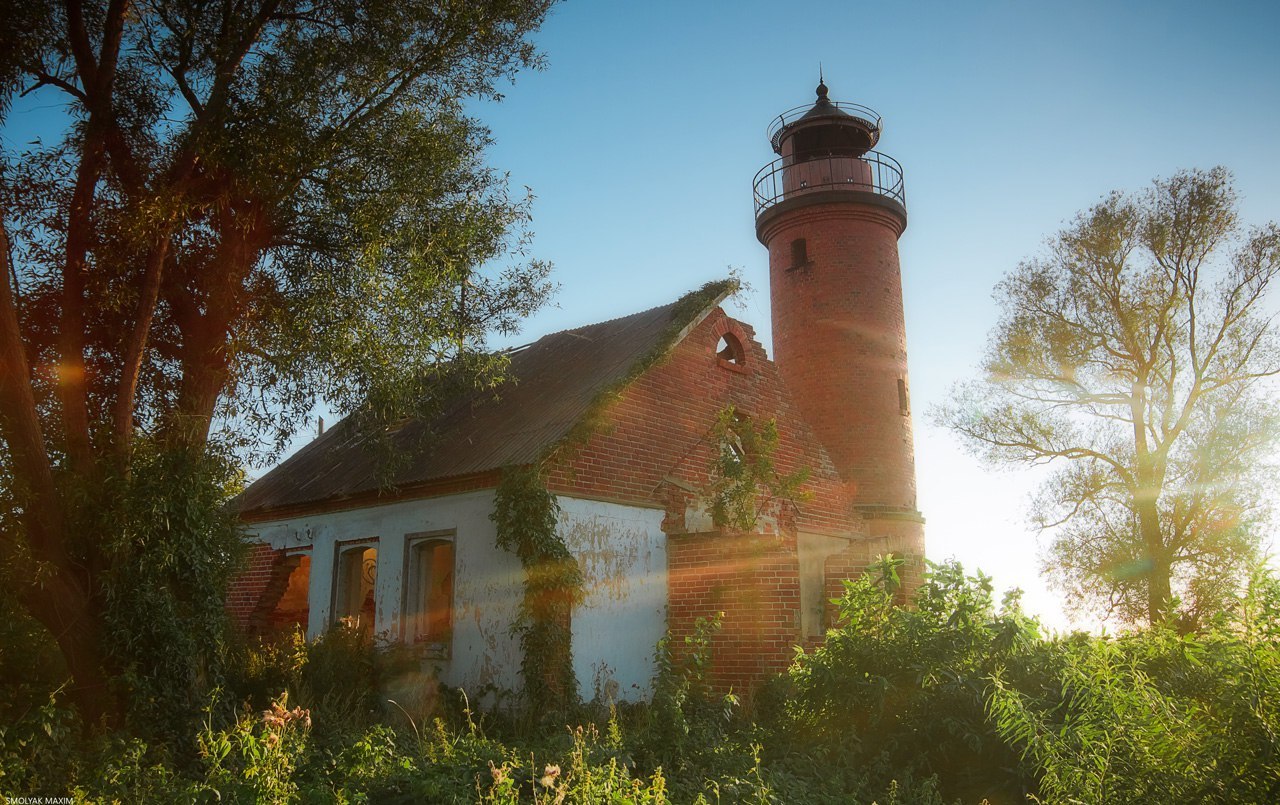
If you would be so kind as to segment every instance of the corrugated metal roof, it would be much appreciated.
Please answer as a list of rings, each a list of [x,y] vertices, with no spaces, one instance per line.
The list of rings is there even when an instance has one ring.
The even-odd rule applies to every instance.
[[[625,317],[548,335],[511,355],[509,378],[495,394],[469,395],[446,404],[430,426],[433,437],[425,449],[413,446],[421,443],[422,423],[411,422],[390,436],[393,450],[411,453],[389,480],[391,486],[408,486],[436,479],[463,476],[536,461],[552,445],[568,433],[600,392],[625,378],[632,366],[654,350],[671,324],[678,302]],[[377,490],[381,485],[380,461],[385,452],[371,439],[363,437],[348,421],[342,421],[252,484],[236,501],[241,514],[259,514],[274,509],[345,498]]]

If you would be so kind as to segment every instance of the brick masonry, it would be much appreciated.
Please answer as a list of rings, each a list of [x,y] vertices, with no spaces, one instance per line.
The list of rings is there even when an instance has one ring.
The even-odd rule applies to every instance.
[[[255,543],[250,545],[250,553],[244,569],[231,584],[228,594],[225,607],[233,622],[242,627],[248,627],[251,618],[261,605],[264,594],[278,575],[276,567],[286,561],[285,551],[272,549],[268,544]]]
[[[773,458],[780,475],[807,469],[810,475],[806,489],[812,499],[797,508],[774,512],[774,518],[806,531],[843,535],[858,533],[860,528],[850,522],[848,489],[786,392],[774,364],[768,360],[750,327],[727,316],[717,307],[673,348],[668,356],[631,383],[607,408],[607,425],[581,446],[569,453],[549,475],[549,486],[554,492],[646,506],[660,506],[668,510],[668,534],[695,530],[683,522],[687,506],[710,482],[709,469],[719,447],[710,436],[719,411],[730,405],[757,423],[775,419],[781,437]],[[717,357],[716,346],[725,333],[733,335],[744,347],[744,360],[740,365],[727,364]],[[773,527],[766,517],[765,528]]]
[[[794,655],[794,646],[803,642],[800,627],[799,572],[795,539],[784,535],[748,534],[718,531],[706,533],[674,535],[669,539],[669,606],[668,621],[674,657],[682,658],[685,638],[694,633],[697,619],[721,617],[721,628],[712,641],[711,683],[715,690],[747,692],[788,665]]]
[[[903,222],[882,207],[852,203],[824,203],[797,208],[776,219],[761,233],[769,248],[775,359],[782,377],[842,476],[853,483],[856,502],[915,511],[916,498],[911,415],[901,409],[898,381],[907,382],[906,338],[897,241]],[[807,264],[791,266],[793,240],[806,240]]]
[[[854,502],[865,517],[871,536],[886,539],[885,549],[900,555],[923,557],[924,550],[923,521],[917,510],[912,418],[907,361],[905,323],[897,241],[905,226],[905,217],[866,192],[830,193],[812,203],[793,203],[779,214],[762,213],[758,234],[770,254],[771,296],[775,357],[782,378],[842,477],[851,485]],[[797,239],[805,240],[806,262],[793,266]],[[919,583],[918,572],[909,577],[909,590]]]
[[[786,667],[793,656],[793,646],[807,642],[802,634],[797,531],[846,537],[856,546],[866,539],[865,524],[854,512],[851,491],[808,426],[750,327],[715,309],[686,335],[666,358],[633,382],[609,406],[606,426],[570,455],[550,475],[550,486],[557,493],[665,508],[664,530],[668,533],[668,625],[677,655],[699,619],[723,613],[721,629],[712,641],[712,680],[717,690],[750,691],[760,680]],[[807,469],[806,500],[796,503],[761,501],[760,535],[717,531],[700,508],[698,492],[712,482],[709,471],[719,447],[711,434],[718,414],[728,404],[758,423],[776,420],[780,439],[773,460],[780,475]],[[743,361],[730,365],[717,356],[717,346],[727,333],[743,345]]]
[[[548,485],[556,493],[665,510],[663,527],[668,536],[668,625],[677,649],[692,632],[697,619],[723,612],[722,627],[712,642],[712,679],[717,689],[744,692],[790,663],[795,645],[813,645],[802,633],[797,532],[844,538],[850,547],[828,559],[822,589],[835,595],[840,589],[839,579],[862,572],[884,540],[869,542],[868,522],[856,511],[853,485],[843,480],[750,328],[716,307],[690,330],[665,356],[620,392],[606,405],[602,426],[583,443],[562,454],[549,470]],[[776,420],[780,439],[773,458],[780,475],[807,469],[806,500],[795,502],[761,500],[760,534],[744,534],[715,530],[698,496],[711,482],[710,469],[719,447],[712,434],[718,413],[728,404],[757,423]],[[226,607],[236,621],[253,631],[275,625],[273,608],[285,589],[297,558],[256,544],[245,572],[234,586]],[[425,496],[494,485],[496,473],[482,478],[445,480],[404,496]],[[717,356],[720,339],[729,334],[743,347],[742,361],[732,364]]]

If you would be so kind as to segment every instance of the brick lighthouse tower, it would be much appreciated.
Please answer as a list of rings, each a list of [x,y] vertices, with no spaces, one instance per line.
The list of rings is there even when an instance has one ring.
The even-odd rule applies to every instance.
[[[881,117],[865,106],[830,101],[825,83],[818,83],[816,103],[784,112],[769,126],[770,143],[779,157],[755,176],[756,233],[769,252],[774,360],[797,405],[825,447],[878,543],[872,549],[915,558],[924,556],[923,520],[917,505],[902,288],[897,242],[907,224],[902,170],[896,160],[873,150],[881,134]]]

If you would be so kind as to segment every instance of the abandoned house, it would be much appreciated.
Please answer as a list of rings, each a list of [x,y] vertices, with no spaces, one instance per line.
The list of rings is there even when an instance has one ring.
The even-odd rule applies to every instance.
[[[580,566],[584,594],[570,614],[573,666],[581,696],[647,697],[655,669],[655,646],[664,634],[688,635],[699,617],[725,613],[712,645],[716,684],[744,689],[789,663],[795,645],[813,645],[827,626],[829,599],[880,554],[923,557],[923,519],[917,510],[898,240],[907,223],[899,163],[873,150],[881,130],[879,116],[864,106],[832,102],[820,82],[816,102],[782,114],[769,129],[777,155],[755,178],[756,232],[769,252],[774,357],[771,361],[749,327],[720,308],[728,289],[713,285],[666,306],[546,336],[510,355],[510,380],[496,396],[469,397],[445,406],[433,423],[410,422],[388,437],[406,450],[386,485],[377,449],[341,422],[247,488],[238,502],[254,546],[250,566],[233,585],[227,608],[242,625],[258,631],[297,623],[313,637],[345,617],[415,646],[445,685],[515,690],[520,687],[521,644],[510,628],[520,615],[524,573],[518,556],[499,547],[491,513],[503,469],[537,464],[559,505],[558,535]],[[762,488],[754,528],[731,528],[712,516],[707,493],[720,450],[741,450],[718,424],[729,406],[744,427],[775,421],[778,437],[772,456],[778,475],[807,471],[801,494],[772,498]],[[422,427],[433,432],[432,449],[409,451]]]

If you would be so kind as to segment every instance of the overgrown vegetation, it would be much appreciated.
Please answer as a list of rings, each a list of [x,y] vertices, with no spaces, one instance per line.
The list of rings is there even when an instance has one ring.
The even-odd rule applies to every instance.
[[[570,617],[573,605],[581,601],[583,581],[578,563],[556,531],[559,509],[555,496],[547,490],[544,472],[608,425],[607,409],[630,383],[665,358],[678,338],[701,313],[741,288],[737,279],[710,282],[680,298],[673,307],[671,319],[649,352],[634,362],[624,376],[598,392],[571,430],[547,449],[537,462],[527,466],[505,468],[495,495],[495,510],[490,516],[497,526],[497,546],[518,555],[525,572],[520,621],[513,627],[521,639],[523,695],[533,711],[552,718],[563,714],[578,698],[572,665]],[[732,495],[734,511],[740,519],[747,515],[737,510],[747,506],[754,524],[756,486],[771,489],[785,482],[788,494],[805,479],[778,479],[772,468],[772,452],[777,440],[776,426],[769,422],[762,431],[745,427],[742,438],[750,441],[755,461],[729,469],[720,499]]]
[[[775,501],[797,502],[808,498],[801,488],[809,476],[807,467],[786,475],[780,475],[775,468],[774,457],[779,440],[776,420],[770,419],[758,424],[740,415],[731,404],[719,412],[710,436],[716,448],[709,474],[711,482],[705,496],[711,503],[711,515],[715,525],[745,531],[755,531],[763,507]]]
[[[548,299],[548,266],[527,256],[530,196],[511,195],[503,175],[484,164],[489,132],[462,109],[467,98],[499,98],[498,86],[541,61],[529,38],[546,15],[550,0],[325,0],[248,0],[244,2],[31,0],[4,4],[4,45],[0,52],[0,381],[0,565],[22,569],[7,578],[4,604],[42,626],[72,681],[65,689],[89,724],[148,721],[192,735],[184,718],[217,678],[219,612],[210,587],[233,566],[218,513],[227,484],[211,466],[230,452],[262,462],[282,446],[320,397],[374,434],[406,414],[430,414],[449,390],[489,388],[501,375],[506,361],[483,347],[487,333],[506,331]],[[61,130],[35,139],[8,127],[11,105],[21,95],[37,107],[62,110]],[[163,466],[178,471],[165,488]]]
[[[666,358],[672,346],[699,315],[715,304],[744,288],[741,281],[732,276],[725,279],[706,283],[701,287],[684,295],[674,304],[670,321],[651,349],[632,364],[625,375],[599,391],[568,433],[548,449],[541,463],[547,464],[563,458],[586,443],[590,437],[608,425],[607,410],[619,397],[624,389],[651,368]]]
[[[1117,636],[1046,636],[1009,595],[997,608],[989,580],[950,563],[935,566],[910,608],[894,607],[893,558],[886,558],[863,578],[849,582],[839,604],[840,620],[822,647],[802,655],[745,706],[709,687],[709,643],[717,622],[704,620],[676,653],[663,645],[652,704],[596,702],[566,709],[552,725],[506,709],[478,714],[461,692],[440,688],[400,651],[374,645],[363,631],[339,629],[310,645],[296,636],[231,652],[232,686],[209,705],[202,725],[180,744],[165,745],[123,735],[81,739],[74,714],[57,692],[25,710],[6,709],[0,723],[0,793],[72,796],[82,801],[561,803],[1019,803],[1034,800],[1051,803],[1271,803],[1280,791],[1280,580],[1260,571],[1220,616],[1193,635],[1158,628]],[[416,703],[404,699],[405,681],[422,695]],[[20,660],[4,656],[7,672]]]
[[[519,634],[522,651],[521,671],[524,695],[532,711],[551,717],[560,717],[578,699],[572,661],[571,615],[573,606],[583,599],[583,580],[580,567],[557,531],[559,506],[555,496],[548,491],[537,466],[505,468],[495,493],[493,514],[489,515],[496,525],[498,547],[513,553],[519,558],[524,569],[523,595],[520,619],[513,627]]]

